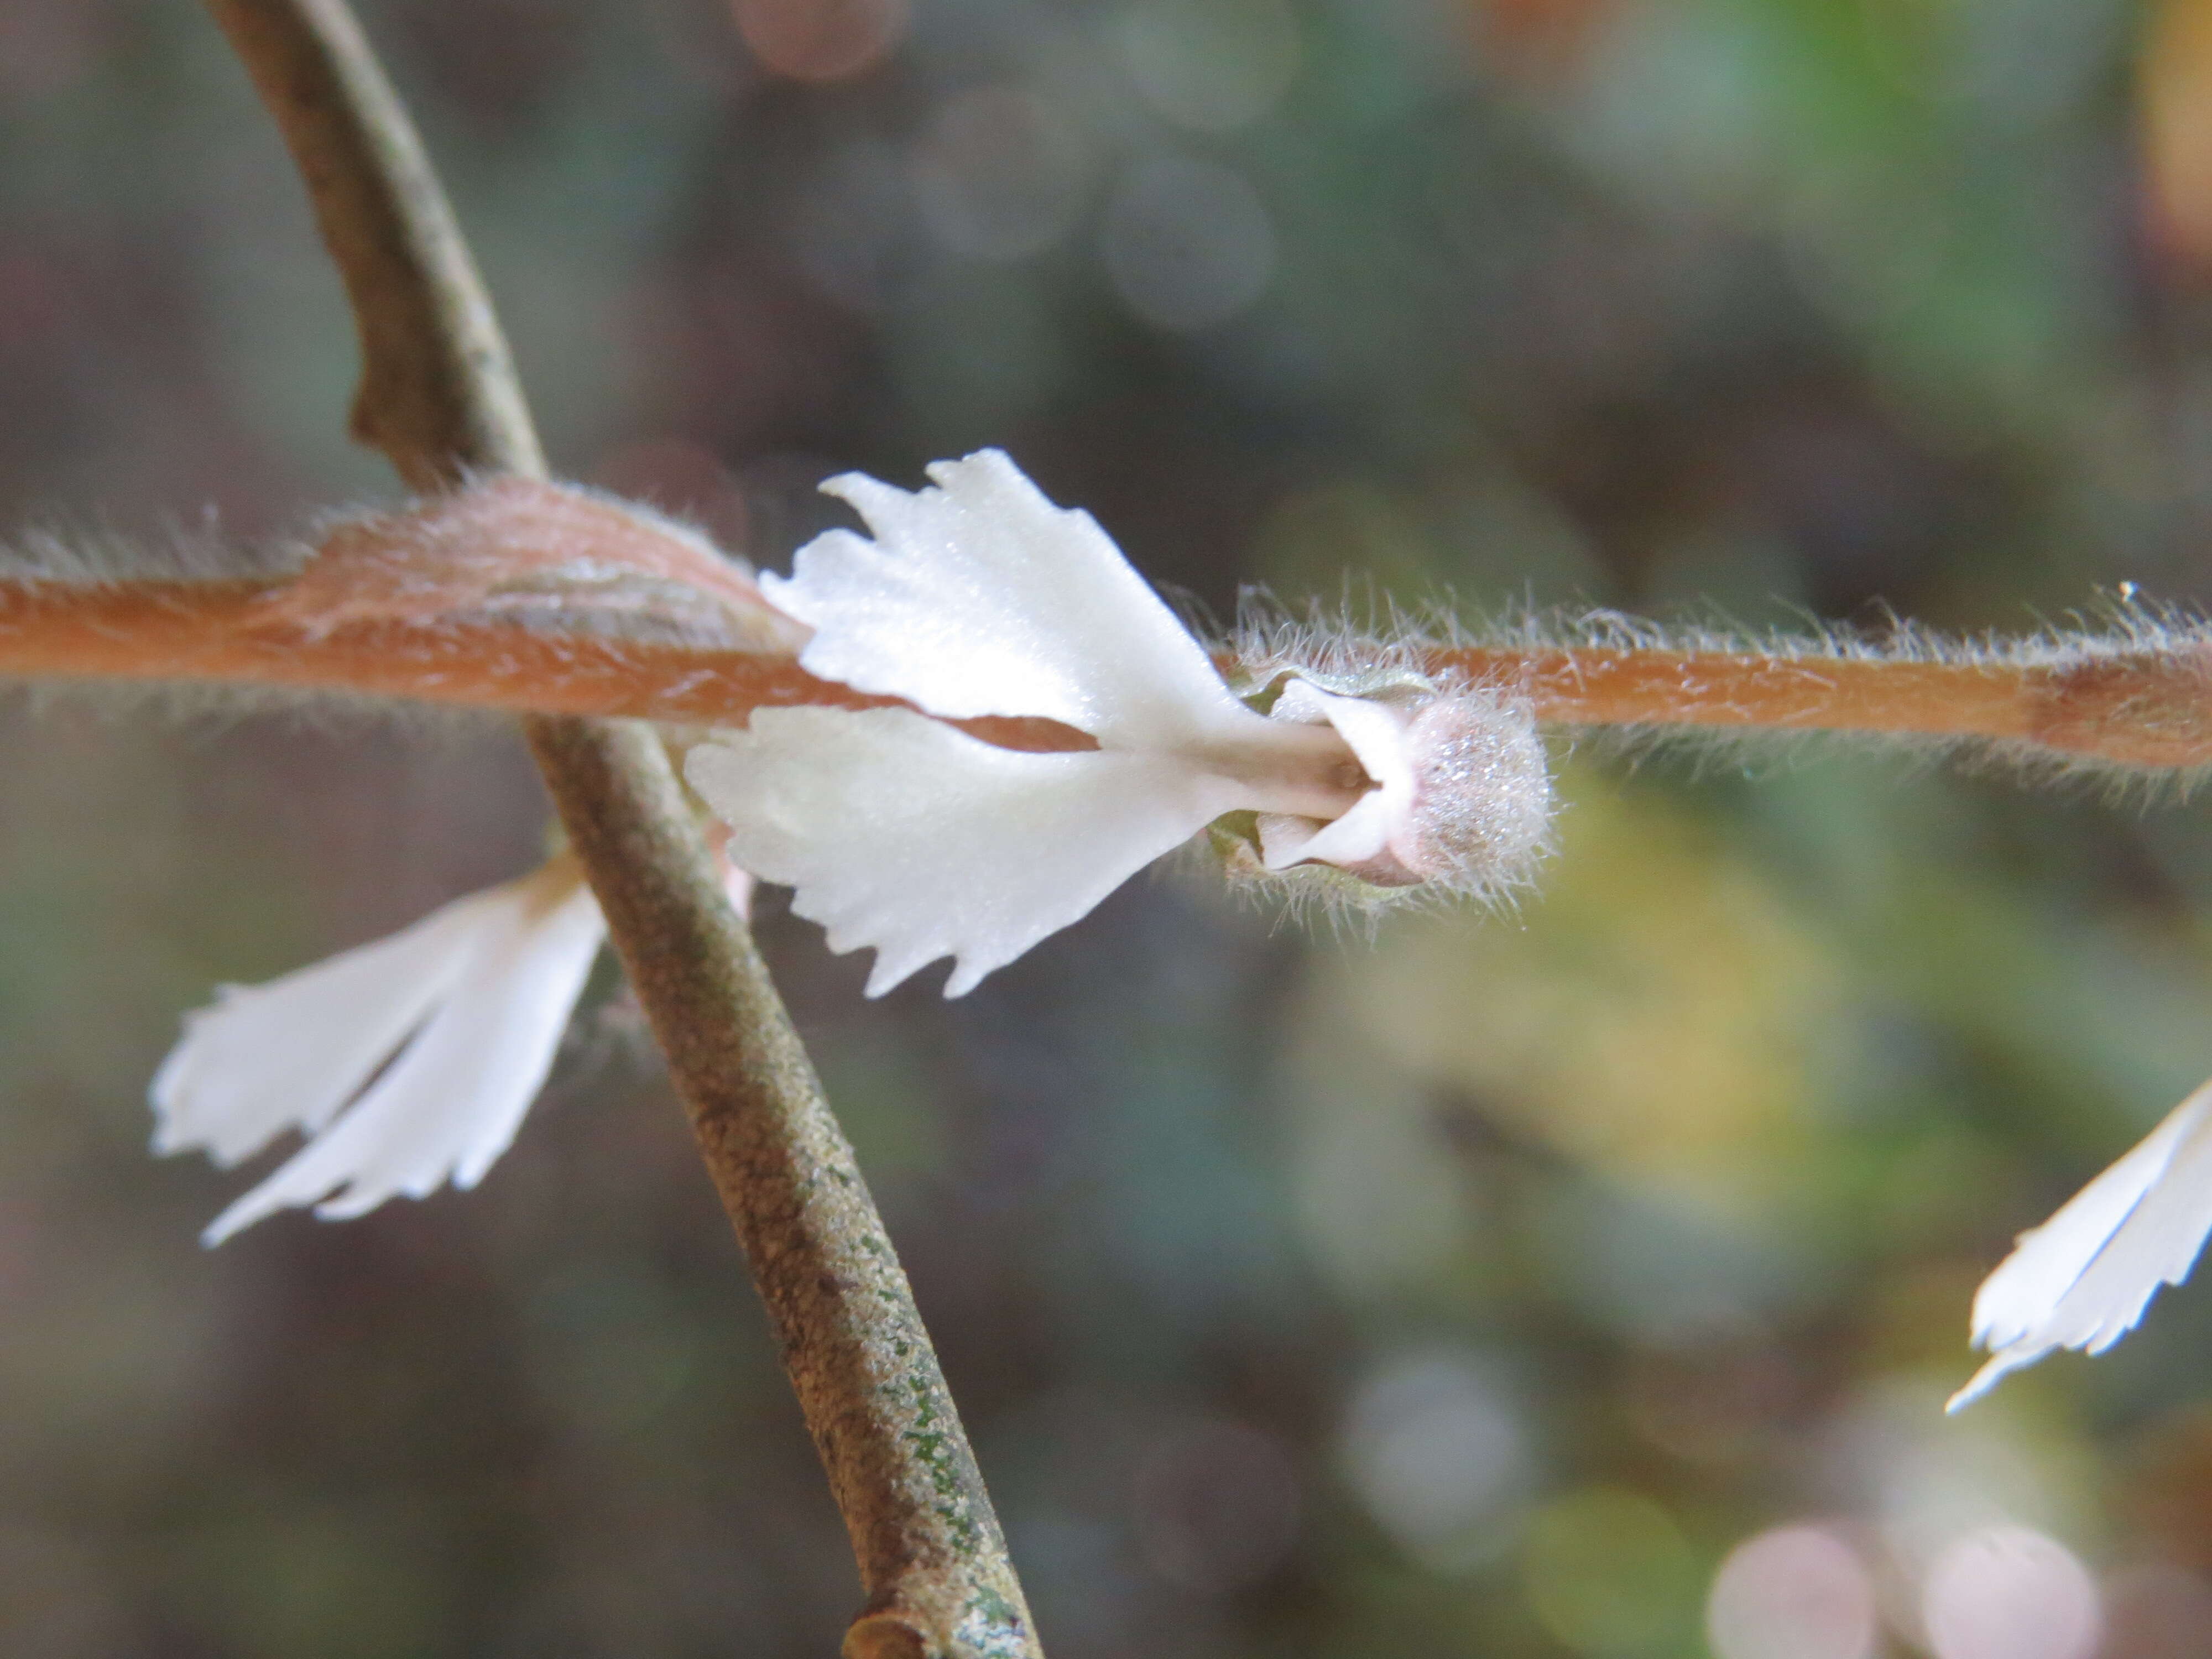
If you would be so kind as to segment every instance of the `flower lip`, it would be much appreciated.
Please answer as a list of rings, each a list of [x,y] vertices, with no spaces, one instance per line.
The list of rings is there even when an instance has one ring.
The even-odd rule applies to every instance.
[[[1548,848],[1553,794],[1541,744],[1528,715],[1484,687],[1442,691],[1407,683],[1382,688],[1381,696],[1354,696],[1328,690],[1294,675],[1283,682],[1270,708],[1270,717],[1307,725],[1326,721],[1346,738],[1371,786],[1352,807],[1330,821],[1264,814],[1259,824],[1266,866],[1276,872],[1306,864],[1328,864],[1380,889],[1435,886],[1491,897],[1522,884]]]

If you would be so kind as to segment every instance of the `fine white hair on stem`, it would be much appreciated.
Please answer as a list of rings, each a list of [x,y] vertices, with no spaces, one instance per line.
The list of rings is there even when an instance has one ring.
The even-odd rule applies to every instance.
[[[83,587],[110,587],[146,581],[277,580],[297,574],[314,556],[314,542],[298,537],[276,537],[248,543],[228,538],[211,509],[196,525],[171,520],[151,536],[128,536],[105,526],[43,525],[24,529],[0,544],[0,580]]]
[[[62,710],[80,711],[106,719],[153,719],[172,726],[219,732],[243,722],[274,719],[297,729],[349,737],[372,729],[433,742],[475,738],[507,728],[513,716],[503,710],[414,701],[338,688],[236,683],[88,678],[64,680],[0,678],[0,708],[20,707],[34,717]]]
[[[385,510],[325,513],[309,529],[317,556],[295,592],[276,599],[271,614],[318,635],[352,620],[398,621],[414,624],[497,619],[545,634],[574,633],[744,649],[796,648],[805,632],[765,604],[746,561],[720,548],[702,527],[678,515],[586,485],[471,473],[454,491]]]
[[[1267,675],[1289,672],[1331,696],[1383,696],[1400,713],[1417,693],[1471,696],[1633,754],[1662,746],[1731,765],[1821,741],[1989,766],[2141,800],[2190,794],[2212,765],[2212,624],[2124,589],[2090,613],[2016,636],[1952,636],[1898,622],[1867,631],[1817,623],[1766,633],[1723,623],[1662,623],[1600,610],[1515,612],[1486,618],[1364,596],[1372,622],[1353,623],[1357,586],[1349,582],[1334,615],[1317,607],[1297,619],[1249,596],[1218,666],[1268,708]],[[882,665],[927,632],[862,629],[842,655],[810,634],[790,585],[766,578],[780,611],[744,568],[684,523],[583,488],[495,477],[389,510],[325,516],[304,536],[240,549],[207,526],[137,544],[106,533],[35,532],[0,550],[0,577],[31,605],[15,634],[34,672],[138,674],[118,655],[117,635],[97,618],[79,619],[86,638],[105,641],[81,665],[37,650],[37,617],[57,588],[101,589],[126,605],[143,598],[161,640],[189,642],[196,605],[223,615],[210,651],[185,651],[194,680],[290,678],[270,666],[289,632],[311,645],[355,623],[396,629],[374,673],[337,663],[299,675],[408,695],[561,707],[572,660],[616,711],[652,714],[658,697],[684,698],[686,719],[699,718],[696,692],[715,681],[715,653],[800,660],[815,673],[928,707],[943,666],[893,693]],[[1070,635],[1034,639],[1021,660],[968,650],[957,720],[1066,680]],[[1015,514],[1029,539],[1091,540],[1120,561],[1094,523],[1039,497]],[[1154,664],[1126,688],[1132,708],[1164,695],[1198,696],[1194,666]],[[524,675],[502,685],[490,627],[527,635],[532,653]],[[1029,712],[1089,732],[1093,714],[1054,693]],[[994,522],[978,500],[954,507],[948,525],[966,537]],[[188,588],[229,580],[229,592],[124,593],[135,581]],[[198,692],[165,706],[233,708],[238,694]],[[247,691],[246,707],[294,703],[299,691]],[[475,657],[476,679],[457,688],[447,666]],[[888,502],[873,480],[847,479],[837,487]],[[994,465],[975,456],[946,476],[978,478]],[[1100,592],[1137,592],[1118,577]]]
[[[124,603],[117,618],[80,621],[81,630],[105,647],[70,684],[69,697],[184,714],[255,713],[272,708],[383,713],[406,706],[339,684],[273,684],[270,671],[289,646],[320,644],[346,627],[396,629],[394,637],[369,645],[390,679],[416,672],[428,697],[441,698],[457,660],[498,659],[484,629],[530,635],[543,675],[556,678],[572,658],[599,674],[628,647],[789,653],[805,630],[766,605],[747,567],[683,520],[587,488],[503,477],[473,477],[455,491],[390,507],[319,513],[298,533],[247,546],[226,541],[210,516],[200,527],[137,540],[108,532],[35,530],[0,548],[0,586],[17,608],[0,611],[0,648],[14,639],[29,647],[32,679],[52,672],[54,654],[38,653],[40,617],[58,610],[66,623],[69,595]],[[160,654],[140,667],[119,653],[142,624],[161,640],[183,642],[187,678],[161,678]]]
[[[713,647],[770,648],[804,636],[761,600],[747,562],[718,547],[702,528],[675,514],[587,486],[488,476],[468,477],[451,494],[393,504],[319,510],[290,532],[250,542],[227,538],[211,509],[196,526],[173,521],[152,536],[130,537],[104,526],[35,526],[0,544],[0,584],[112,589],[138,583],[295,583],[271,592],[265,620],[318,635],[349,620],[394,620],[433,631],[441,624],[496,619],[540,632],[624,635]]]
[[[1483,651],[1523,654],[1635,652],[1810,666],[1828,663],[1913,665],[2062,677],[2112,672],[2117,686],[2130,672],[2156,671],[2166,682],[2118,718],[2156,720],[2212,705],[2212,621],[2124,588],[2063,621],[2039,620],[2025,634],[1953,635],[1893,617],[1871,630],[1808,617],[1800,628],[1753,629],[1721,617],[1662,621],[1599,607],[1516,608],[1486,613],[1443,599],[1411,606],[1389,599],[1311,605],[1295,615],[1259,590],[1246,590],[1228,647],[1241,661],[1393,659],[1413,666],[1440,653]],[[1943,763],[2008,773],[2031,783],[2085,787],[2116,805],[2186,800],[2212,774],[2212,765],[2135,762],[2008,735],[1701,720],[1688,708],[1675,720],[1547,720],[1551,728],[1632,760],[1657,751],[1687,753],[1694,764],[1732,769],[1842,745],[1925,766]]]

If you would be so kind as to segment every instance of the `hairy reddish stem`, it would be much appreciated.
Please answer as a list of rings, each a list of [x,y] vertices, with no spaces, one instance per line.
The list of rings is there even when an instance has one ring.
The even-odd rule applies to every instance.
[[[1601,647],[1474,648],[1438,653],[1438,665],[1521,687],[1542,720],[1573,725],[1639,725],[1885,732],[2025,743],[2083,758],[2154,768],[2186,768],[2212,763],[2212,647],[2187,647],[2057,653],[2050,661],[1989,659],[1963,662]]]
[[[492,619],[460,623],[354,619],[322,630],[271,617],[280,586],[252,582],[150,582],[100,587],[0,582],[0,676],[229,684],[349,692],[465,708],[704,725],[740,725],[755,708],[813,704],[864,708],[899,703],[811,676],[790,653],[544,632],[515,621]],[[1095,748],[1089,737],[1051,720],[983,718],[959,724],[1001,747],[1039,750]]]
[[[238,683],[349,691],[452,705],[720,726],[741,725],[755,708],[810,703],[864,708],[893,702],[808,675],[787,649],[743,649],[544,629],[494,617],[416,620],[356,617],[325,629],[303,628],[282,603],[283,583],[149,581],[100,586],[0,581],[0,675]],[[2135,766],[2185,768],[2212,763],[2212,647],[2063,653],[2046,662],[1990,659],[1963,663],[1617,647],[1469,647],[1433,653],[1432,667],[1516,688],[1544,722],[1577,726],[1644,725],[1903,733],[2026,743],[2067,755]],[[963,724],[1001,746],[1035,750],[1091,747],[1087,737],[1049,720],[986,719]]]

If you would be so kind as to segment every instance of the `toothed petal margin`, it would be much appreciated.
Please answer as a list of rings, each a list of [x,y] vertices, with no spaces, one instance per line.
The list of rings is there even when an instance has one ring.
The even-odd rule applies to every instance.
[[[909,710],[757,710],[747,731],[721,734],[690,750],[685,770],[693,786],[729,825],[732,859],[762,878],[794,887],[794,911],[824,926],[832,950],[877,949],[866,994],[878,996],[940,956],[956,958],[945,994],[956,997],[1046,936],[1079,920],[1131,875],[1237,804],[1238,787],[1173,757],[1105,750],[1038,755],[1000,749]]]
[[[2212,1231],[2212,1083],[2192,1094],[2140,1143],[2038,1228],[2021,1235],[2014,1250],[1984,1282],[1974,1300],[1974,1338],[1992,1357],[1946,1407],[1954,1412],[1984,1394],[2005,1376],[2064,1347],[2102,1353],[2135,1326],[2160,1288],[2185,1279]]]
[[[302,1150],[222,1213],[202,1237],[211,1246],[282,1208],[313,1204],[325,1219],[356,1218],[394,1195],[424,1196],[449,1180],[459,1188],[472,1187],[511,1142],[546,1075],[605,931],[596,902],[569,867],[550,866],[535,876],[468,900],[470,929],[440,1004],[380,1077]]]
[[[830,479],[822,488],[849,501],[869,524],[873,543],[848,531],[826,532],[798,553],[792,578],[763,577],[772,603],[818,630],[799,657],[808,672],[865,690],[904,697],[947,719],[994,714],[1051,717],[1092,734],[1109,748],[1172,748],[1243,713],[1201,647],[1086,513],[1054,507],[1001,451],[988,450],[928,467],[934,486],[912,494],[856,472]]]
[[[223,1167],[236,1164],[290,1128],[313,1133],[328,1123],[429,1013],[465,966],[471,939],[497,895],[486,893],[459,899],[399,933],[258,986],[222,986],[213,1005],[185,1015],[184,1035],[158,1069],[149,1092],[156,1122],[152,1149],[160,1155],[201,1148]]]

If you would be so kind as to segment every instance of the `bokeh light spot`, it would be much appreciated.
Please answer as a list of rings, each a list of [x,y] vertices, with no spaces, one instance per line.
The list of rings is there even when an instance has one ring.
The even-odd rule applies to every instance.
[[[1372,1513],[1403,1548],[1435,1567],[1448,1569],[1469,1565],[1482,1555],[1501,1514],[1521,1498],[1529,1482],[1532,1459],[1519,1413],[1471,1353],[1430,1351],[1396,1355],[1362,1380],[1346,1413],[1342,1445],[1346,1473]]]
[[[2101,1626],[2100,1593],[2085,1566],[2067,1547],[2041,1532],[2017,1525],[1980,1528],[1958,1539],[1939,1556],[1926,1578],[1922,1608],[1928,1645],[1939,1659],[2085,1659],[2096,1647]]]
[[[1224,322],[1255,303],[1269,283],[1276,259],[1276,240],[1267,211],[1248,182],[1226,167],[1177,157],[1163,157],[1135,167],[1122,182],[1106,210],[1102,252],[1114,286],[1131,308],[1147,321],[1174,331],[1195,331]]]
[[[931,233],[953,252],[984,260],[1010,260],[1039,252],[1060,240],[1073,223],[1086,160],[1080,136],[1030,92],[1018,88],[994,85],[962,93],[940,106],[913,153],[912,166],[916,204]]]
[[[1769,1530],[1744,1541],[1728,1557],[1717,1575],[1708,1601],[1706,1629],[1716,1659],[1868,1659],[1876,1639],[1876,1604],[1871,1577],[1851,1548],[1833,1534],[1814,1526],[1794,1526]]]
[[[2153,21],[2146,34],[2142,68],[2142,141],[2153,228],[2165,244],[2203,270],[2212,266],[2212,8],[2193,3],[2167,3],[2149,8]]]
[[[1149,0],[1120,14],[1114,32],[1132,78],[1146,102],[1169,121],[1197,131],[1223,131],[1246,125],[1267,112],[1289,88],[1300,64],[1301,44],[1297,21],[1285,0]]]
[[[871,139],[856,139],[826,158],[793,212],[790,234],[797,262],[815,286],[844,305],[864,314],[879,314],[914,301],[940,258],[919,219],[903,159],[888,145]]]
[[[859,75],[879,62],[903,39],[910,21],[907,0],[732,0],[733,15],[742,37],[763,65],[776,74],[806,82],[833,82]]]

